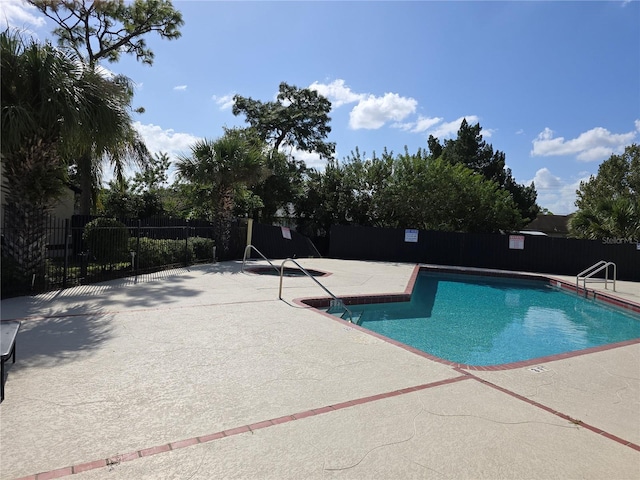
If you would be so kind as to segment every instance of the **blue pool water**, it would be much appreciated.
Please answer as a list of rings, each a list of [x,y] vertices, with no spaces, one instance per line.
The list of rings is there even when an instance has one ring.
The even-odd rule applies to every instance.
[[[421,272],[418,276],[410,302],[362,305],[351,306],[354,315],[361,315],[358,323],[363,327],[435,356],[454,362],[479,366],[496,365],[538,358],[632,339],[640,338],[640,319],[638,315],[621,311],[558,289],[541,282],[501,278]]]

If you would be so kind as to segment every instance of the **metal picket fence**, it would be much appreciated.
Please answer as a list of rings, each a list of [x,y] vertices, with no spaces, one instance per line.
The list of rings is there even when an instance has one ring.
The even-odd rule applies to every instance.
[[[92,222],[96,217],[74,216],[70,219],[47,218],[44,258],[38,267],[27,274],[21,271],[19,259],[2,257],[2,297],[30,294],[156,271],[198,263],[215,261],[214,229],[211,223],[204,221],[191,221],[160,218],[141,221],[137,219],[99,220]],[[12,232],[3,228],[3,243],[5,236],[10,236]]]

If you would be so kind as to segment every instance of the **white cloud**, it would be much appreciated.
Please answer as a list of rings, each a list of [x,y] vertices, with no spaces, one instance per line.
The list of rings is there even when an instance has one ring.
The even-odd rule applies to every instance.
[[[419,116],[415,122],[401,123],[397,123],[391,126],[407,131],[414,133],[419,133],[424,132],[428,130],[435,125],[436,125],[444,119],[440,117],[427,117]]]
[[[234,105],[234,94],[229,94],[219,97],[213,94],[212,98],[219,107],[220,110],[224,110],[229,109]]]
[[[524,183],[528,185],[533,181],[538,195],[537,202],[540,206],[546,208],[556,215],[564,215],[575,212],[576,191],[579,187],[581,181],[586,181],[591,176],[587,173],[583,173],[581,177],[570,181],[565,181],[554,175],[545,167],[537,171],[534,178]]]
[[[484,128],[484,126],[481,131],[481,136],[482,134],[483,138],[489,138],[498,130],[496,129]]]
[[[635,131],[619,134],[615,134],[604,128],[597,127],[580,134],[577,138],[567,140],[563,137],[554,137],[554,132],[547,127],[532,141],[533,145],[531,156],[576,156],[577,160],[586,162],[603,160],[614,154],[618,154],[624,152],[624,147],[632,143],[640,129],[640,121],[635,120]]]
[[[377,97],[373,95],[369,95],[361,99],[358,104],[354,107],[350,113],[349,126],[353,129],[377,129],[381,127],[389,120],[401,121],[409,115],[415,112],[417,105],[417,101],[409,97],[402,97],[396,93],[386,93],[381,97]]]
[[[159,126],[151,124],[146,124],[136,121],[133,125],[143,138],[149,150],[153,153],[165,152],[174,160],[179,154],[188,154],[191,146],[201,138],[185,133],[176,132],[171,129],[163,129]]]
[[[0,0],[0,26],[4,29],[8,27],[24,30],[28,32],[31,27],[39,28],[45,26],[46,22],[35,7],[21,0]]]
[[[524,130],[522,129],[520,129],[516,131],[515,134],[518,135],[522,135],[524,132]]]
[[[563,184],[559,177],[554,176],[546,167],[537,171],[533,180],[537,188],[544,189],[555,189],[560,188]],[[527,182],[528,185],[531,182]]]
[[[389,121],[401,121],[416,111],[417,101],[409,97],[403,97],[396,93],[387,93],[379,97],[371,94],[359,93],[354,92],[350,87],[346,85],[344,79],[337,79],[330,83],[321,83],[315,80],[309,87],[330,100],[333,108],[338,108],[343,105],[357,102],[350,112],[349,126],[353,129],[376,129],[380,128]]]
[[[177,132],[171,129],[163,129],[159,126],[151,124],[145,124],[137,121],[132,124],[142,137],[147,147],[152,154],[164,152],[168,155],[172,163],[168,173],[170,183],[175,179],[175,162],[180,155],[188,155],[190,152],[190,147],[201,138],[190,134]],[[109,180],[107,175],[105,181]]]
[[[415,127],[411,130],[414,132],[423,132],[429,130],[433,126],[434,126],[445,120],[441,117],[432,117],[434,118],[424,117],[420,116],[416,122]]]
[[[324,171],[327,163],[326,159],[321,158],[319,154],[305,151],[299,150],[292,146],[281,146],[279,150],[287,155],[291,156],[297,160],[301,160],[305,162],[306,166],[310,168],[314,168],[320,171]]]
[[[365,95],[353,92],[349,87],[345,85],[345,81],[342,79],[337,79],[328,84],[322,84],[316,81],[313,82],[309,87],[309,89],[316,90],[321,95],[330,100],[332,104],[332,108],[337,108],[345,104],[357,102],[358,101],[365,97]]]
[[[178,85],[173,88],[174,91],[186,91],[187,89],[187,85]]]
[[[321,83],[315,80],[309,87],[329,99],[334,109],[346,104],[357,103],[350,112],[349,125],[350,129],[367,129],[374,130],[383,127],[386,123],[391,122],[391,127],[414,133],[421,133],[426,132],[438,138],[452,137],[456,135],[462,120],[465,117],[470,125],[479,122],[479,117],[475,115],[469,115],[450,122],[443,123],[443,117],[427,117],[419,114],[417,119],[404,120],[417,111],[418,102],[414,98],[401,96],[397,93],[388,92],[381,96],[365,93],[354,92],[342,79],[337,79],[329,83]],[[495,130],[485,128],[482,132],[484,137],[491,137]]]
[[[453,121],[440,124],[438,127],[428,133],[439,139],[442,138],[452,137],[456,135],[458,131],[463,120],[466,118],[468,125],[474,125],[479,122],[479,117],[475,115],[470,115],[461,117]],[[491,131],[482,130],[483,136],[491,137]],[[489,133],[487,136],[485,132]]]

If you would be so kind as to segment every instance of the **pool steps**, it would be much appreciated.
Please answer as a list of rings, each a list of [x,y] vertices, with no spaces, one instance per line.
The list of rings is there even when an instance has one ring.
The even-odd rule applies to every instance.
[[[285,265],[288,262],[292,263],[309,278],[312,280],[328,294],[332,298],[329,302],[329,308],[339,308],[345,311],[342,315],[348,315],[348,321],[353,323],[353,315],[350,309],[348,308],[343,300],[337,297],[315,278],[303,267],[295,260],[291,258],[287,258],[282,263],[280,269],[280,276],[279,299],[282,300],[283,276]]]
[[[579,292],[580,285],[580,281],[582,281],[582,287],[585,292],[585,298],[587,293],[586,286],[587,282],[605,283],[605,289],[608,289],[609,282],[612,281],[614,293],[616,290],[616,284],[617,268],[615,263],[601,260],[578,274],[576,277],[576,292]],[[593,276],[604,270],[605,274],[604,278],[595,278]],[[613,275],[611,281],[609,278],[609,267],[613,267]]]
[[[351,323],[358,325],[360,325],[362,316],[364,312],[360,311],[361,312],[352,312]],[[339,317],[345,320],[349,320],[349,318],[346,311]],[[328,313],[333,313],[329,311],[328,311]]]
[[[245,272],[245,267],[248,256],[252,250],[254,251],[270,264],[273,269],[277,272],[280,278],[279,299],[282,300],[283,276],[284,276],[285,264],[288,262],[292,263],[305,275],[311,279],[327,293],[331,296],[329,311],[333,308],[337,308],[343,311],[342,317],[348,320],[349,322],[354,323],[352,311],[345,305],[343,300],[337,297],[321,283],[308,271],[292,258],[288,258],[283,261],[279,269],[263,254],[254,246],[250,244],[245,247],[242,265],[241,272]]]

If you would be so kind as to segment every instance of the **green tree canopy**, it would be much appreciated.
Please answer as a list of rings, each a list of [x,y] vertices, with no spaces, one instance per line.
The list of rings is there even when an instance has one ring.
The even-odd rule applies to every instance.
[[[230,228],[236,203],[236,194],[247,200],[248,188],[263,180],[267,176],[265,144],[256,137],[243,130],[226,130],[224,135],[215,141],[207,139],[201,140],[192,145],[190,155],[180,157],[176,165],[180,181],[186,184],[196,211],[212,219],[216,227],[217,242],[222,250],[221,255],[226,255],[229,250],[230,238]]]
[[[485,142],[481,133],[482,129],[479,123],[470,126],[465,118],[459,128],[456,139],[446,139],[443,146],[436,137],[430,136],[428,140],[428,145],[433,157],[440,157],[452,164],[461,164],[482,175],[488,180],[496,182],[500,187],[508,192],[518,208],[525,224],[535,219],[539,211],[539,207],[536,203],[537,195],[533,181],[529,186],[518,184],[515,180],[510,169],[506,167],[506,157],[504,153],[498,150],[494,151],[493,146]]]
[[[154,32],[166,39],[172,40],[180,37],[179,27],[183,25],[182,17],[169,0],[136,0],[128,3],[123,0],[103,1],[77,0],[27,0],[56,24],[53,32],[58,38],[58,45],[73,50],[81,60],[97,73],[99,61],[117,62],[121,53],[134,54],[139,61],[149,65],[153,64],[154,52],[146,46],[145,35]],[[142,167],[148,161],[149,155],[142,139],[132,126],[130,121],[126,124],[115,123],[99,130],[90,131],[92,137],[76,150],[75,178],[81,189],[80,208],[82,214],[89,214],[92,207],[96,207],[96,199],[101,179],[103,160],[107,159],[112,163],[121,191],[124,187],[122,171],[127,163],[132,160]],[[126,104],[130,109],[133,93],[129,80],[121,76],[117,76],[111,80],[121,89],[125,87],[128,94]],[[106,144],[106,148],[100,148],[100,144]]]
[[[307,168],[303,161],[289,158],[282,152],[271,150],[266,155],[266,166],[269,172],[267,177],[252,188],[252,192],[260,199],[260,204],[253,204],[252,208],[245,209],[253,212],[254,217],[263,222],[269,222],[275,219],[277,213],[281,212],[288,214],[289,204],[295,203],[303,193],[304,178]]]
[[[452,164],[441,158],[429,158],[423,151],[415,155],[405,154],[398,157],[394,166],[393,184],[390,193],[392,209],[387,220],[390,226],[404,228],[410,227],[431,230],[467,232],[494,232],[517,228],[521,223],[521,218],[508,192],[504,191],[495,181],[488,180],[462,164]]]
[[[381,157],[365,158],[357,149],[344,163],[330,162],[324,173],[312,171],[306,186],[305,194],[298,205],[300,227],[309,235],[326,234],[332,224],[352,224],[398,228],[413,228],[467,232],[492,232],[517,229],[522,225],[522,219],[510,194],[496,183],[460,163],[453,164],[441,158],[435,158],[422,149],[412,155],[408,151],[397,156],[385,151]]]
[[[113,125],[130,125],[125,92],[115,83],[104,78],[81,62],[72,53],[60,51],[49,44],[39,44],[32,40],[26,42],[17,34],[6,30],[0,34],[2,143],[1,147],[4,178],[7,195],[4,206],[5,222],[3,253],[19,261],[24,272],[33,272],[42,265],[44,257],[44,215],[68,181],[68,168],[73,154],[79,146],[86,145],[96,131],[110,132]],[[93,140],[95,149],[106,148],[104,144]]]
[[[634,144],[626,147],[624,153],[620,155],[613,155],[601,164],[598,170],[598,174],[585,182],[581,182],[577,195],[576,205],[578,210],[571,219],[569,227],[572,236],[580,238],[597,239],[612,238],[640,240],[640,146]]]
[[[106,134],[95,139],[95,132],[109,130],[111,125],[131,125],[128,107],[129,94],[126,85],[118,81],[108,80],[80,62],[74,54],[56,49],[50,44],[39,44],[32,40],[26,42],[17,34],[6,30],[1,34],[2,62],[2,153],[6,156],[20,148],[26,138],[36,137],[46,142],[54,142],[58,153],[68,161],[79,147],[91,141],[99,151],[106,151],[113,140]]]
[[[155,54],[147,46],[143,36],[154,31],[163,38],[171,40],[182,36],[179,28],[184,24],[181,13],[173,8],[171,1],[165,0],[136,0],[132,2],[121,0],[98,1],[82,0],[27,0],[57,25],[53,32],[58,38],[60,46],[71,48],[90,65],[94,66],[102,59],[112,62],[118,61],[121,53],[132,54],[141,62],[151,65]]]
[[[281,147],[294,147],[300,150],[319,154],[323,158],[332,158],[335,151],[335,143],[326,142],[326,137],[331,131],[329,113],[331,109],[331,102],[314,90],[308,89],[302,89],[282,82],[279,87],[279,91],[276,101],[263,102],[238,95],[234,95],[234,105],[232,110],[234,115],[244,115],[247,122],[257,133],[261,139],[269,144],[276,151]]]
[[[145,168],[151,156],[143,140],[132,124],[130,104],[133,97],[133,92],[129,78],[119,76],[109,79],[92,70],[93,75],[102,77],[104,89],[100,94],[105,98],[109,98],[119,103],[126,115],[114,121],[102,123],[100,128],[96,129],[85,128],[86,141],[76,147],[72,169],[72,182],[79,186],[81,191],[80,202],[80,209],[82,214],[88,214],[92,208],[97,206],[96,201],[103,174],[103,163],[110,163],[114,172],[115,183],[123,192],[125,188],[124,170],[126,166],[132,164]]]
[[[318,154],[321,158],[332,159],[335,152],[335,144],[326,140],[331,130],[329,113],[331,109],[331,102],[314,90],[299,88],[283,82],[279,86],[279,92],[275,101],[264,102],[239,95],[234,96],[233,115],[243,115],[250,128],[272,149],[267,161],[271,174],[266,180],[255,187],[254,191],[260,196],[263,203],[259,217],[263,221],[272,221],[279,210],[287,212],[291,203],[296,203],[302,193],[306,166],[304,162],[295,158],[290,152],[292,148],[302,151]],[[288,147],[290,154],[285,154]]]

